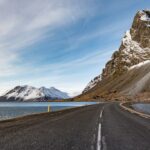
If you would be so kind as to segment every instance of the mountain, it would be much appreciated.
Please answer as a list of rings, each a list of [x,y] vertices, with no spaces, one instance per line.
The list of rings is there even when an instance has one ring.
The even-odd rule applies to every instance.
[[[4,94],[5,95],[2,95],[1,99],[4,100],[13,101],[17,100],[15,101],[42,101],[58,99],[65,99],[69,98],[68,94],[57,89],[53,87],[49,88],[41,87],[42,88],[37,88],[30,86],[24,85],[26,86],[17,86]]]
[[[78,100],[90,100],[94,99],[109,100],[142,100],[147,101],[145,100],[150,100],[150,60],[149,60],[142,62],[129,68],[127,72],[123,74],[116,78],[110,77],[106,79],[104,79],[97,83],[97,85],[88,91],[89,92],[84,93],[76,98]]]
[[[147,87],[147,83],[144,82],[141,87],[138,81],[142,80],[145,80],[142,78],[146,78],[145,76],[146,74],[148,79],[149,75],[149,73],[147,76],[147,71],[150,72],[149,67],[149,63],[144,64],[150,59],[150,10],[141,10],[143,11],[138,11],[134,18],[133,23],[129,31],[126,32],[125,35],[122,40],[119,50],[115,51],[112,55],[112,58],[106,63],[105,67],[102,71],[102,74],[99,75],[92,80],[86,87],[83,92],[83,94],[78,97],[80,100],[80,96],[83,100],[83,97],[87,99],[92,99],[92,98],[96,99],[100,97],[110,97],[108,96],[114,97],[112,96],[112,92],[113,90],[113,95],[127,95],[130,97],[140,94],[145,89],[145,92],[150,92],[149,88],[147,89],[144,87]],[[126,90],[128,89],[132,89],[133,86],[140,86],[140,90],[134,90],[137,92],[133,92]],[[140,66],[141,70],[135,69],[130,69],[135,65],[139,66],[143,62],[144,65]],[[128,81],[128,86],[124,87],[122,86],[126,86],[123,84],[125,79],[131,79],[129,80]],[[146,72],[144,72],[146,70],[142,68],[144,68],[146,64],[147,68]],[[139,76],[138,80],[134,80],[136,79],[136,75]],[[135,76],[131,73],[134,72]],[[143,72],[139,71],[144,70]],[[112,85],[109,84],[111,83]],[[120,88],[115,88],[118,87]]]

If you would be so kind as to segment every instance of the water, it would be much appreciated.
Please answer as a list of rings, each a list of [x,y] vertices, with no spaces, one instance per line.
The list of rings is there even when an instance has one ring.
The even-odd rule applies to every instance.
[[[149,114],[150,114],[150,103],[145,104],[147,103],[144,104],[140,103],[138,104],[134,104],[132,105],[135,110]]]
[[[49,111],[48,110],[48,106],[50,106],[51,111],[55,111],[64,109],[69,108],[77,107],[82,106],[96,104],[96,102],[0,102],[0,120],[10,119],[13,118],[27,115],[32,114],[40,113]]]

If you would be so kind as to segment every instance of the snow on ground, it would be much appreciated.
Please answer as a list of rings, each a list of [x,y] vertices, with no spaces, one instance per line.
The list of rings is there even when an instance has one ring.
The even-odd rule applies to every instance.
[[[141,65],[145,65],[145,64],[150,62],[150,60],[144,62],[139,64],[140,65],[136,65],[131,67],[128,66],[131,66],[131,60],[139,60],[140,63],[142,59],[143,61],[148,59],[147,56],[147,52],[149,52],[150,50],[150,48],[147,47],[145,48],[140,47],[140,44],[137,42],[133,40],[132,40],[131,36],[130,31],[127,31],[123,39],[122,38],[122,43],[125,48],[122,51],[122,62],[125,62],[126,66],[123,66],[130,70],[131,69],[133,69],[135,67],[140,67]]]
[[[136,68],[140,68],[140,67],[145,65],[149,63],[150,63],[150,60],[145,60],[147,61],[144,61],[140,63],[129,68],[129,70]]]

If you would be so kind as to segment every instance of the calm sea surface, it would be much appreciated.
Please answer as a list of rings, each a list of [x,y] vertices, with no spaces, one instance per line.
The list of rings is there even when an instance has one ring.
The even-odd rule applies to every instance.
[[[13,118],[27,115],[32,114],[44,112],[47,112],[48,110],[48,106],[50,106],[51,111],[55,111],[64,109],[69,108],[77,107],[82,106],[96,104],[96,102],[0,102],[0,120],[10,119]]]
[[[147,103],[144,104],[140,103],[139,104],[135,104],[131,105],[133,106],[135,110],[149,114],[150,114],[150,103],[145,104]]]

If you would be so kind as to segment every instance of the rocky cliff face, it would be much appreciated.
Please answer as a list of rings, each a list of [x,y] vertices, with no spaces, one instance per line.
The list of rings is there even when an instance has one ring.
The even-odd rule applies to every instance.
[[[110,61],[108,61],[105,67],[102,72],[100,80],[97,80],[97,77],[90,82],[87,86],[83,92],[84,93],[91,89],[92,88],[97,85],[98,81],[99,83],[101,79],[102,80],[106,79],[110,77],[116,78],[121,75],[125,72],[132,66],[144,61],[149,60],[150,60],[150,10],[142,10],[144,11],[140,11],[135,15],[133,23],[130,30],[126,32],[126,33],[123,39],[122,40],[119,50],[114,52]],[[90,83],[92,83],[92,87],[91,85]]]
[[[89,101],[94,100],[103,100],[108,101],[115,100],[119,100],[127,101],[125,100],[136,101],[150,101],[150,60],[148,60],[143,62],[142,62],[129,68],[127,72],[124,73],[116,78],[112,78],[112,77],[105,79],[104,79],[97,83],[97,85],[87,92],[75,98],[75,100],[85,100]]]
[[[118,76],[124,72],[128,70],[128,68],[141,62],[150,59],[150,11],[139,11],[136,15],[133,22],[131,29],[128,31],[126,33],[123,39],[120,47],[118,51],[114,52],[113,56],[112,54],[112,59],[107,63],[102,73],[102,79],[112,75]]]

